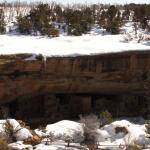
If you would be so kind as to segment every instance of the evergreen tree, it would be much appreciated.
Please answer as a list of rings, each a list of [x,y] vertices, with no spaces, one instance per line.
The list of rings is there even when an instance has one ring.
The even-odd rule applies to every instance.
[[[91,6],[92,16],[92,17],[94,24],[97,20],[97,17],[98,5],[94,4]]]
[[[148,28],[148,21],[150,18],[150,5],[144,5],[146,4],[142,5],[136,5],[136,6],[133,11],[134,11],[134,17],[133,21],[138,22],[140,23],[142,28],[144,29]]]
[[[92,15],[93,17],[92,10],[88,7],[86,8],[81,9],[83,10],[78,10],[66,9],[64,13],[64,17],[67,25],[68,27],[68,34],[72,35],[76,35],[77,36],[82,35],[82,33],[86,33],[91,30],[91,27],[93,23],[94,25],[94,21]]]
[[[85,23],[84,25],[85,29],[84,27],[85,31],[86,32],[91,30],[91,26],[95,23],[95,8],[93,11],[90,7],[86,7],[88,8],[84,9],[82,13],[83,13],[82,20],[81,21]]]
[[[115,18],[118,11],[118,9],[113,5],[109,7],[107,13],[108,19],[111,21]]]
[[[3,9],[0,9],[0,33],[5,33],[6,32],[5,25],[4,17],[4,13]]]
[[[17,17],[17,21],[18,27],[19,32],[25,34],[31,34],[33,30],[33,25],[30,19],[28,19],[29,16],[22,17],[22,15],[21,15]]]
[[[31,10],[29,17],[33,23],[34,28],[35,32],[39,31],[42,35],[45,35],[45,31],[48,30],[46,29],[51,27],[49,23],[50,23],[51,20],[50,19],[51,11],[48,4],[39,4],[37,7]]]
[[[130,16],[130,12],[129,8],[124,7],[126,8],[124,8],[125,10],[122,15],[122,20],[124,20],[128,21]]]
[[[103,10],[101,13],[99,21],[99,24],[101,28],[106,29],[106,23],[107,15],[105,11]]]
[[[48,4],[40,4],[35,8],[31,9],[30,13],[26,16],[25,17],[19,16],[18,19],[18,28],[21,33],[29,34],[33,33],[32,32],[37,34],[39,31],[41,34],[42,35],[46,35],[54,37],[59,35],[59,33],[57,29],[56,29],[52,23],[53,14]]]
[[[120,11],[113,5],[109,7],[107,13],[107,22],[106,29],[107,31],[112,33],[113,34],[119,34],[120,28],[120,27],[122,24],[122,20],[120,16]]]
[[[120,23],[118,19],[116,17],[111,23],[111,25],[109,27],[109,31],[113,34],[119,34],[120,30],[119,26],[120,28]]]
[[[61,23],[63,22],[63,12],[61,7],[59,6],[61,5],[56,5],[54,9],[54,11],[56,14],[56,22]]]

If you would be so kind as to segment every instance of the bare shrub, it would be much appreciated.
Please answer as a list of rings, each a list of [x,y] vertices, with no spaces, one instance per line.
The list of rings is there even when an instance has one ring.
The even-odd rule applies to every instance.
[[[64,140],[67,144],[67,147],[70,147],[70,143],[73,142],[73,138],[69,136],[65,136],[64,134]]]
[[[130,150],[131,145],[135,145],[131,143],[131,135],[128,135],[126,139],[124,139],[125,147],[126,150]]]
[[[46,145],[48,145],[55,141],[56,138],[53,132],[51,132],[45,137],[47,138]]]
[[[14,128],[10,122],[11,121],[7,120],[6,121],[3,126],[4,127],[4,131],[5,131],[7,137],[7,141],[8,143],[11,142],[16,142],[16,140],[15,133],[16,133],[22,129],[21,126],[19,129],[18,126],[14,129]]]
[[[147,133],[150,134],[150,124],[147,124],[146,127]]]
[[[144,41],[144,36],[141,34],[139,34],[138,37],[138,43],[140,43],[143,39]]]
[[[53,132],[50,132],[48,136],[48,137],[50,141],[50,142],[54,142],[55,138],[55,136]]]
[[[74,140],[71,136],[67,135],[64,133],[65,134],[60,134],[55,137],[56,140],[62,140],[66,142],[67,143],[67,147],[70,147],[70,143],[73,142],[74,142]]]
[[[133,38],[131,34],[130,33],[126,33],[125,37],[124,35],[124,40],[125,42],[129,42],[133,40]]]
[[[136,142],[132,141],[132,139],[130,138],[132,138],[130,134],[126,140],[124,140],[125,144],[125,149],[128,150],[142,150],[142,148],[136,144],[134,143]]]
[[[91,115],[85,116],[86,117],[80,116],[80,123],[82,123],[84,132],[84,139],[83,143],[90,149],[88,150],[93,150],[97,149],[97,145],[98,147],[97,143],[98,139],[97,130],[98,129],[100,124],[99,125],[99,120],[97,116],[92,114]]]
[[[14,136],[14,129],[12,125],[10,124],[9,120],[6,120],[5,125],[4,123],[4,128],[6,135],[8,139],[8,142],[16,141],[15,137]]]

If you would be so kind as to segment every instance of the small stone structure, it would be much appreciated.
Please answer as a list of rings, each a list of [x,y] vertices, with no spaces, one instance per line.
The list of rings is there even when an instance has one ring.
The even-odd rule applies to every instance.
[[[25,119],[36,123],[36,120],[53,121],[61,119],[76,118],[81,114],[87,114],[92,112],[98,114],[106,109],[108,109],[114,116],[126,116],[147,115],[142,109],[148,107],[146,97],[148,97],[150,93],[150,50],[146,51],[134,51],[87,56],[67,57],[51,57],[46,59],[46,61],[42,60],[37,60],[25,61],[26,55],[4,56],[0,56],[0,103],[2,111],[7,110],[6,114],[19,119]]]

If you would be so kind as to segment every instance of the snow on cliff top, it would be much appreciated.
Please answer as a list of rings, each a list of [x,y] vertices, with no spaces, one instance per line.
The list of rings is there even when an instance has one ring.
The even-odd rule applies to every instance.
[[[124,40],[124,35],[107,35],[97,34],[97,35],[93,33],[94,34],[89,34],[76,37],[77,36],[68,36],[60,35],[60,37],[54,38],[50,38],[38,36],[32,36],[14,35],[10,35],[8,34],[4,35],[0,35],[0,54],[10,54],[27,53],[42,54],[45,56],[67,56],[88,55],[106,53],[133,50],[146,50],[150,49],[150,42],[144,42],[138,43],[135,41],[127,42],[123,42]]]

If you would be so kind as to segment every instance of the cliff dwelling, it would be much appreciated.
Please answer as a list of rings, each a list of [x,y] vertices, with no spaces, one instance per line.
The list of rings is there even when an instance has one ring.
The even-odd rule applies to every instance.
[[[89,56],[65,57],[50,57],[46,59],[28,60],[28,61],[24,59],[29,55],[0,56],[0,98],[1,110],[0,114],[2,118],[12,117],[10,118],[22,119],[32,124],[45,124],[48,122],[54,122],[63,119],[78,119],[80,114],[88,114],[93,113],[100,114],[100,112],[107,110],[115,117],[119,117],[123,116],[132,117],[141,116],[146,117],[147,113],[147,103],[149,99],[150,81],[150,51],[131,51],[129,52],[114,53],[108,54],[104,54]]]

